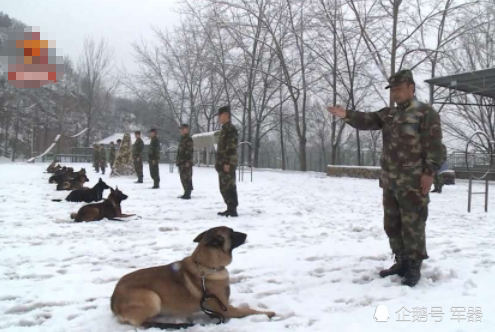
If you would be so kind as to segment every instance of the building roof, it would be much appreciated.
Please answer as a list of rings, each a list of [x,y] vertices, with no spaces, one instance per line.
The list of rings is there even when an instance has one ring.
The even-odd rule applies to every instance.
[[[492,98],[495,98],[495,68],[488,69],[464,73],[441,77],[434,78],[424,81],[430,84],[463,92]]]
[[[213,132],[209,132],[197,134],[193,135],[192,137],[194,144],[195,149],[200,149],[208,147],[214,147],[218,142],[219,137],[220,135],[220,131],[211,131]]]
[[[112,135],[97,142],[97,144],[109,145],[112,140],[116,145],[117,140],[119,139],[123,139],[124,133],[116,133]],[[149,145],[150,143],[150,138],[142,135],[141,137],[144,143],[144,145]],[[135,141],[135,137],[132,133],[131,135],[131,143],[132,145]]]

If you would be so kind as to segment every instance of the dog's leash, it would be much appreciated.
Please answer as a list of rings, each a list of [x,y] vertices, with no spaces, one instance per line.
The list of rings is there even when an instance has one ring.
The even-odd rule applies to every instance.
[[[201,276],[203,294],[202,298],[200,302],[200,306],[203,312],[211,318],[219,319],[217,325],[225,323],[225,318],[222,314],[208,309],[204,306],[205,302],[211,299],[215,299],[219,304],[223,312],[227,311],[227,308],[216,295],[212,294],[208,294],[206,287],[206,276],[214,274],[218,272],[217,268],[211,269],[209,273],[202,269],[200,267],[198,262],[196,262],[197,268],[200,273],[200,278]]]

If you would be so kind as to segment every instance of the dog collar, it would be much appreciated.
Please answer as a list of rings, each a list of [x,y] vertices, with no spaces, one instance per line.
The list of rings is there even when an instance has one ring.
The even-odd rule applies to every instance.
[[[202,265],[195,261],[196,265],[201,277],[206,277],[206,276],[215,274],[225,269],[225,267],[213,268],[209,268]]]

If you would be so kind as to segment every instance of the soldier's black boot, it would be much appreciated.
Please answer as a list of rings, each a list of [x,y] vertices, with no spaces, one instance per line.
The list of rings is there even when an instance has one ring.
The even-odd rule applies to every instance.
[[[224,216],[227,217],[238,217],[237,208],[233,205],[231,206],[229,206],[227,211],[226,212]]]
[[[421,270],[422,261],[410,260],[409,261],[408,265],[409,267],[405,275],[402,280],[402,284],[410,287],[414,287],[418,282],[420,280],[421,276],[420,270]]]
[[[440,194],[442,193],[442,186],[439,187],[437,192]]]
[[[138,180],[134,183],[143,183],[143,179],[142,178],[138,178]]]
[[[440,191],[436,188],[438,187],[435,187],[434,190],[430,191],[433,193],[436,193]]]
[[[226,211],[220,212],[218,212],[218,215],[221,216],[227,216],[225,215],[229,212],[227,209]]]
[[[227,217],[238,217],[238,214],[236,210],[228,210],[225,214],[224,216]]]
[[[190,191],[186,191],[184,195],[179,198],[186,200],[192,199],[191,198],[191,193]]]
[[[405,276],[408,269],[408,264],[407,260],[405,260],[403,255],[402,254],[398,254],[396,255],[395,256],[395,264],[391,267],[389,269],[385,269],[381,271],[380,271],[379,275],[383,278],[393,275],[398,275],[402,277],[404,277]]]
[[[154,186],[150,189],[159,189],[160,187],[159,186],[159,182],[155,181],[154,184]]]

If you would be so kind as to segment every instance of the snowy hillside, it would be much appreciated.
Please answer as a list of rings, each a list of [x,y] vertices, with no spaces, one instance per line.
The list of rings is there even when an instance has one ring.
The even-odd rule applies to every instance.
[[[104,177],[108,184],[124,191],[130,198],[123,203],[123,213],[136,213],[140,216],[125,222],[109,221],[75,224],[70,221],[69,214],[76,211],[82,204],[52,202],[52,198],[64,198],[68,193],[55,191],[55,186],[47,183],[46,165],[0,164],[0,330],[11,332],[37,331],[58,332],[136,331],[130,326],[119,324],[110,311],[109,300],[118,278],[139,268],[171,263],[193,253],[195,235],[214,226],[225,225],[248,234],[247,243],[234,251],[234,262],[229,266],[233,304],[275,311],[278,315],[272,320],[259,316],[233,320],[222,326],[193,327],[188,331],[367,331],[494,331],[495,324],[495,196],[490,198],[491,212],[484,214],[481,195],[475,198],[473,213],[467,214],[467,183],[445,187],[443,196],[433,195],[427,229],[427,246],[430,259],[424,262],[422,279],[416,288],[403,287],[397,277],[381,279],[378,275],[379,270],[392,264],[392,258],[382,224],[381,191],[376,180],[334,179],[315,173],[306,174],[259,171],[254,174],[254,183],[239,183],[239,219],[223,219],[215,214],[224,208],[217,186],[218,180],[213,169],[195,168],[193,201],[177,200],[181,190],[177,172],[170,174],[167,166],[161,166],[162,190],[150,191],[151,181],[145,168],[145,185],[134,184],[131,178],[116,179]],[[387,306],[390,319],[386,322],[374,322],[375,309],[379,305]],[[469,307],[481,309],[481,322],[468,322]],[[411,312],[403,319],[411,321],[399,322],[397,312],[403,308]],[[413,323],[415,308],[426,309],[425,315]],[[440,306],[443,314],[441,323],[430,314]],[[91,186],[99,179],[86,164]],[[460,323],[452,311],[463,310]]]

